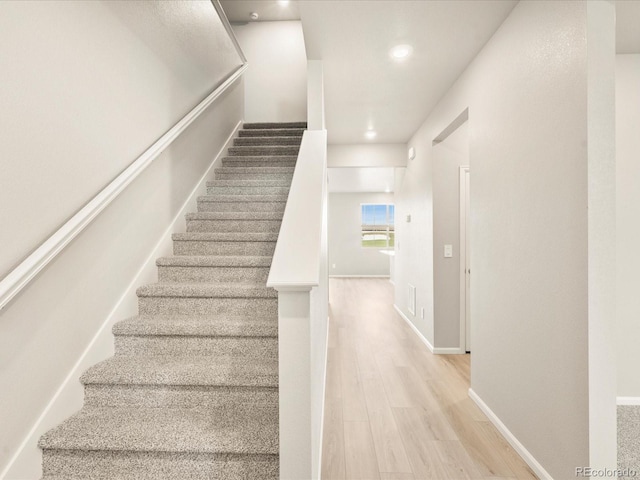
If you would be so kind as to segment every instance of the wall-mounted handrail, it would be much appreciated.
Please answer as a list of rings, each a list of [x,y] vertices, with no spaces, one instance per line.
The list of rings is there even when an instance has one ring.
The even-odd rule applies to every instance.
[[[4,278],[0,282],[0,311],[4,308],[15,296],[31,282],[41,270],[55,258],[64,248],[88,226],[97,215],[101,212],[171,144],[186,129],[224,92],[240,77],[247,68],[247,64],[243,63],[221,84],[217,88],[144,152],[68,221]]]
[[[211,0],[211,1],[219,16],[237,52],[242,60],[243,64],[247,64],[247,60],[239,44],[224,10],[221,5],[219,0]]]

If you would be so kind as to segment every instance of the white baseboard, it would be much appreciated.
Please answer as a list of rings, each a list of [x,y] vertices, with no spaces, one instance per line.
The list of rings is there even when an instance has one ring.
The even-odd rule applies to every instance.
[[[618,405],[631,406],[640,406],[640,397],[628,397],[620,396],[616,398],[616,404]]]
[[[83,388],[79,381],[80,375],[91,366],[113,355],[113,337],[110,331],[115,323],[128,317],[137,307],[132,303],[137,303],[136,289],[143,284],[156,281],[157,275],[156,258],[172,254],[172,233],[184,230],[184,215],[194,210],[198,196],[205,193],[207,181],[232,142],[243,122],[239,122],[215,157],[211,164],[185,202],[180,211],[173,219],[150,254],[146,259],[104,322],[98,330],[47,405],[5,468],[0,474],[0,479],[12,480],[25,477],[24,471],[34,471],[34,455],[39,455],[38,440],[47,431],[63,421],[82,406]]]
[[[429,341],[417,328],[401,310],[395,303],[394,308],[397,312],[405,321],[414,332],[433,354],[465,354],[466,352],[462,349],[455,347],[434,347]]]
[[[554,480],[551,476],[534,457],[519,441],[502,422],[497,416],[475,392],[470,387],[469,392],[469,396],[477,405],[480,409],[489,419],[501,434],[541,480]]]
[[[329,278],[390,278],[390,276],[388,275],[329,275]]]
[[[321,480],[321,473],[323,444],[325,411],[326,389],[327,368],[328,362],[328,354],[330,319],[331,318],[327,317],[327,326],[325,348],[325,355],[324,370],[323,381],[322,396],[321,417],[319,445],[318,468],[318,476],[317,480]]]

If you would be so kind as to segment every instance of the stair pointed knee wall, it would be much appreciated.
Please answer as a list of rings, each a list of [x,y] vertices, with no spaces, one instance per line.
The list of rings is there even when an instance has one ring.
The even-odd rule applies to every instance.
[[[44,479],[275,479],[279,478],[278,437],[278,335],[277,294],[266,283],[290,186],[305,123],[272,123],[264,124],[245,124],[208,186],[207,195],[198,198],[198,211],[187,215],[187,233],[173,234],[174,256],[157,259],[159,283],[139,287],[139,315],[114,325],[115,356],[90,368],[80,379],[85,388],[85,405],[78,413],[41,437]]]

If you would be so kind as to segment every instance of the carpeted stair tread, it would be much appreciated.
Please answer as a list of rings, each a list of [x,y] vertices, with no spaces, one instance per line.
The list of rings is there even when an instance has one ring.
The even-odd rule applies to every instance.
[[[302,140],[302,136],[249,136],[247,137],[241,137],[235,138],[233,142],[234,146],[271,146],[276,145],[280,146],[289,145],[294,145],[299,146]]]
[[[290,179],[263,179],[235,179],[215,180],[207,182],[207,187],[243,186],[277,186],[290,187],[291,181]]]
[[[284,155],[297,156],[300,148],[299,146],[235,146],[233,147],[229,147],[228,152],[230,156],[244,156]]]
[[[270,220],[281,221],[283,216],[283,212],[264,212],[261,211],[257,212],[194,212],[186,214],[185,217],[187,221],[192,220],[248,220],[246,221],[255,220]]]
[[[216,408],[188,409],[105,407],[86,406],[78,413],[44,435],[40,440],[39,447],[49,449],[181,452],[256,454],[278,455],[278,406],[234,405]]]
[[[190,356],[140,356],[115,356],[97,364],[86,371],[81,377],[82,384],[166,385],[175,386],[231,386],[254,387],[278,387],[278,360],[252,357],[194,355]]]
[[[280,195],[224,195],[221,194],[217,195],[204,195],[197,198],[197,202],[210,202],[225,203],[248,202],[248,203],[261,202],[267,203],[274,202],[286,202],[288,196],[284,194]]]
[[[156,260],[156,266],[162,266],[205,267],[270,267],[272,260],[272,256],[187,256],[175,256],[161,257]]]
[[[221,283],[209,284],[159,283],[155,283],[142,286],[137,289],[137,293],[138,297],[173,297],[196,298],[277,298],[277,291],[264,285],[253,283],[229,283],[225,284]]]
[[[281,136],[285,137],[290,136],[302,136],[304,132],[305,128],[250,128],[246,129],[243,129],[238,132],[240,137],[252,137],[265,136],[270,137],[277,136]]]
[[[222,158],[223,169],[226,166],[225,161],[230,163],[245,162],[251,162],[270,161],[277,162],[275,161],[297,162],[297,155],[266,155],[261,155],[233,156],[227,156]],[[274,165],[275,168],[278,165]],[[234,168],[233,166],[228,168]]]
[[[290,128],[307,129],[307,122],[250,122],[243,124],[243,129],[283,129]]]
[[[199,336],[242,337],[276,337],[278,329],[277,318],[258,318],[221,315],[215,316],[189,316],[176,315],[172,316],[137,316],[116,323],[112,329],[113,335],[128,336],[139,336],[143,335],[156,336]]]
[[[276,242],[278,237],[278,233],[270,232],[257,232],[253,233],[245,232],[223,232],[219,233],[215,232],[189,232],[185,233],[176,233],[171,235],[174,241],[209,241],[232,242]]]
[[[255,166],[251,167],[220,167],[215,169],[215,174],[265,174],[263,175],[280,174],[293,175],[295,168],[293,167],[280,167],[276,166],[272,167],[262,167]]]

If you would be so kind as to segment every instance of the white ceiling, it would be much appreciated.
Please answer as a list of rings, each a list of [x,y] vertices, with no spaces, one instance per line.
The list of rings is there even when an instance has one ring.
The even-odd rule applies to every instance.
[[[259,13],[259,17],[257,21],[272,21],[295,20],[300,20],[300,15],[297,0],[292,0],[286,5],[281,5],[275,0],[221,0],[221,4],[230,22],[237,23],[242,23],[252,21],[249,16],[253,12]]]
[[[517,0],[312,0],[291,1],[284,7],[274,0],[221,0],[226,13],[231,22],[247,22],[252,11],[259,12],[261,21],[302,19],[308,59],[323,59],[325,82],[325,98],[326,120],[330,144],[382,143],[405,143],[517,4]],[[618,0],[616,4],[617,22],[617,53],[640,53],[640,0]],[[393,61],[389,55],[389,48],[402,43],[413,45],[413,56],[402,62]],[[370,127],[379,133],[374,140],[364,139],[364,133]]]
[[[361,167],[349,168],[341,167],[343,168],[328,168],[328,186],[329,192],[393,192],[394,186],[394,168]]]
[[[640,53],[640,1],[634,0],[618,0],[616,3],[616,50],[618,54]]]
[[[363,134],[370,126],[378,132],[375,143],[405,143],[424,120],[426,116],[506,18],[517,2],[513,0],[461,0],[457,1],[437,0],[343,0],[339,1],[305,0],[299,3],[308,59],[323,59],[325,86],[326,122],[330,143],[368,143]],[[388,50],[396,44],[411,44],[414,50],[411,57],[401,63],[391,60]]]

